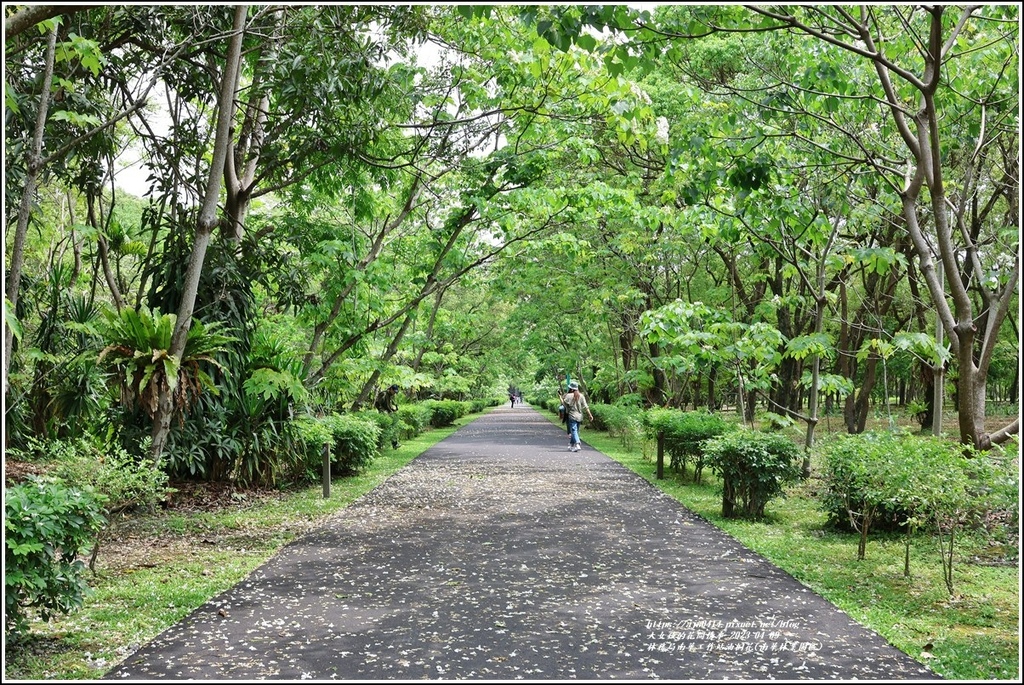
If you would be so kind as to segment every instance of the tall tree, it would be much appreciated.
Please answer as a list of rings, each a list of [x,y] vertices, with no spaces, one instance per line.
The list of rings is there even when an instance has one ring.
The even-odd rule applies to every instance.
[[[228,156],[242,48],[248,10],[248,5],[237,5],[234,9],[233,21],[227,39],[225,58],[220,75],[214,138],[205,192],[196,227],[192,250],[187,268],[168,355],[175,359],[182,359],[192,322],[199,282],[210,241],[219,222],[218,207],[225,162]],[[174,402],[174,382],[162,386],[157,401],[157,409],[153,418],[150,452],[154,462],[159,462],[170,428],[171,420],[177,408]]]
[[[1016,155],[977,167],[990,150],[1018,150],[1019,124],[1017,114],[1018,8],[1009,6],[822,6],[693,6],[681,12],[653,12],[599,6],[582,10],[584,21],[629,32],[629,40],[615,50],[681,60],[690,41],[727,33],[785,33],[805,38],[809,43],[787,42],[788,49],[748,56],[750,66],[764,75],[764,87],[775,89],[776,96],[765,103],[789,113],[795,122],[806,118],[831,128],[844,141],[842,149],[832,149],[828,142],[794,136],[793,141],[828,151],[840,162],[854,165],[883,185],[904,219],[932,301],[956,362],[960,440],[985,448],[1019,431],[1019,419],[990,434],[985,425],[986,378],[998,337],[1015,294],[1019,271]],[[977,236],[958,217],[977,215],[972,209],[991,205],[1000,208],[992,213]],[[988,176],[987,183],[977,183],[977,170]]]
[[[1019,231],[1017,161],[1012,155],[1004,164],[979,166],[978,159],[1019,134],[1012,122],[1017,109],[1016,74],[1018,9],[1002,7],[811,7],[774,8],[747,6],[756,20],[737,19],[746,30],[795,32],[813,39],[823,60],[800,71],[804,81],[789,83],[815,105],[790,107],[794,115],[826,119],[860,149],[859,165],[874,172],[898,201],[934,306],[957,361],[958,418],[961,440],[985,449],[1019,431],[1019,419],[990,434],[985,425],[986,379],[995,346],[1015,292],[1019,274],[1019,259],[1014,238],[1007,244],[1005,226]],[[875,135],[874,129],[847,126],[842,114],[869,102],[881,104],[903,145],[904,160],[892,154],[887,137]],[[855,82],[841,66],[846,59],[862,60],[874,70],[875,83]],[[982,218],[976,209],[992,203],[1003,208],[996,214],[987,214],[984,238],[980,222],[969,228],[965,217]],[[704,24],[714,30],[731,30],[736,24],[710,17]],[[977,183],[978,170],[991,175],[987,184]]]

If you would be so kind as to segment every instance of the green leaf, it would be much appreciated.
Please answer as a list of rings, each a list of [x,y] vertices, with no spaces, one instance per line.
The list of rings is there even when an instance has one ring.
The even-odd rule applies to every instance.
[[[830,336],[825,333],[816,333],[793,338],[786,344],[787,354],[792,358],[801,360],[813,355],[821,357],[826,357],[830,355],[833,350],[833,346]]]
[[[597,41],[591,34],[583,33],[577,37],[576,42],[577,46],[589,52],[593,52],[597,45]]]
[[[15,309],[8,298],[5,295],[4,302],[4,320],[5,324],[12,332],[14,338],[20,342],[23,335],[23,328],[15,313]]]

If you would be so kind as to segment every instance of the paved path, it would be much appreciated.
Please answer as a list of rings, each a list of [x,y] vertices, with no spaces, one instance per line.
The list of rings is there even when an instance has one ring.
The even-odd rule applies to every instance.
[[[565,433],[529,407],[503,407],[461,428],[309,535],[290,544],[241,583],[196,610],[110,672],[107,679],[302,680],[500,680],[605,679],[744,680],[927,680],[939,677],[727,535],[710,526],[639,477],[587,446],[579,453],[567,453]]]

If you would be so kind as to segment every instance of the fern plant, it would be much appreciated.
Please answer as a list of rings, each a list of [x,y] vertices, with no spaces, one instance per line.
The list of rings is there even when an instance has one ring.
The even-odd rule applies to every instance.
[[[221,325],[215,322],[207,324],[195,319],[188,333],[184,351],[180,359],[170,353],[171,341],[177,318],[175,314],[162,314],[142,306],[138,310],[126,308],[119,312],[105,311],[106,324],[102,331],[106,345],[99,355],[99,361],[104,361],[118,372],[122,401],[129,409],[139,406],[152,418],[156,413],[158,399],[162,391],[173,392],[175,411],[179,414],[187,410],[204,389],[216,394],[218,390],[209,376],[201,367],[201,362],[207,362],[223,370],[214,355],[225,350],[227,345],[236,339],[223,332]]]

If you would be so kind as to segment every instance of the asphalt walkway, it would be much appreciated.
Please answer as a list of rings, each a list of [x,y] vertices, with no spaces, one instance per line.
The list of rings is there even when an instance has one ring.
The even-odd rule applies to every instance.
[[[568,453],[565,432],[529,407],[499,408],[456,431],[309,535],[291,543],[242,582],[194,611],[108,673],[106,679],[187,680],[649,680],[934,680],[938,676],[756,554],[696,516],[638,476],[586,445],[580,453]]]

